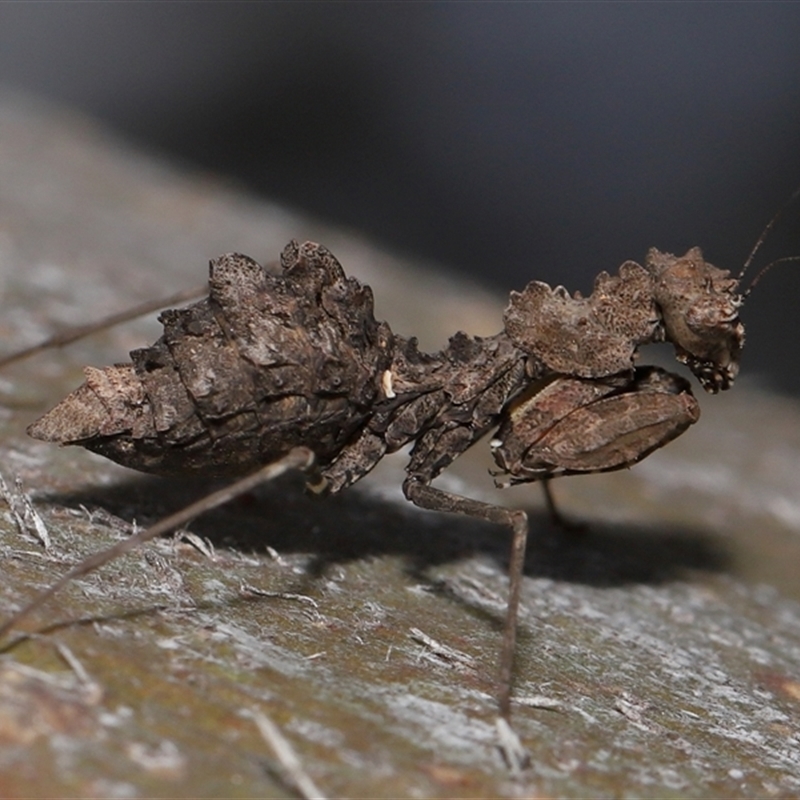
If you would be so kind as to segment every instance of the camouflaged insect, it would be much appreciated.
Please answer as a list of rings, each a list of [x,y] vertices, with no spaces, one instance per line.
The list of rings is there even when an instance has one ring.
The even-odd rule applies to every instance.
[[[374,320],[372,290],[346,275],[330,251],[316,244],[291,242],[281,255],[282,274],[272,275],[247,256],[229,253],[210,262],[209,297],[187,308],[161,313],[164,335],[152,346],[131,352],[132,363],[99,369],[86,367],[86,382],[28,429],[34,438],[80,445],[135,469],[160,474],[195,472],[222,475],[245,474],[303,444],[314,450],[329,492],[337,492],[365,475],[386,454],[414,441],[406,485],[427,484],[489,429],[500,428],[491,443],[495,459],[510,484],[577,472],[592,472],[628,466],[677,436],[698,418],[699,410],[686,381],[659,368],[635,368],[639,346],[669,340],[708,392],[730,388],[736,376],[744,337],[736,279],[704,261],[697,247],[678,257],[651,249],[644,266],[626,261],[616,277],[601,272],[588,298],[534,280],[520,293],[512,292],[501,332],[487,339],[457,333],[441,353],[420,353],[415,340],[394,335],[387,324]]]
[[[639,348],[651,342],[672,341],[678,357],[711,393],[730,387],[736,376],[745,333],[737,315],[743,300],[735,278],[705,262],[697,247],[678,257],[651,249],[644,266],[626,261],[615,277],[601,272],[589,298],[533,281],[520,293],[512,292],[501,332],[485,339],[457,332],[442,351],[430,355],[374,319],[371,289],[346,276],[331,252],[317,244],[291,242],[281,255],[282,273],[274,276],[248,257],[230,253],[211,262],[208,298],[184,309],[163,312],[164,335],[152,346],[131,352],[132,362],[102,369],[86,368],[86,382],[28,429],[35,438],[67,444],[78,444],[135,469],[162,474],[193,472],[224,476],[258,472],[78,565],[0,628],[4,633],[66,583],[138,544],[166,531],[255,484],[292,468],[310,469],[311,450],[316,460],[310,488],[334,493],[354,483],[370,471],[385,454],[413,442],[403,490],[407,498],[422,508],[459,513],[507,526],[512,532],[507,613],[501,652],[498,694],[500,747],[513,770],[524,767],[528,756],[508,723],[519,599],[528,526],[526,513],[448,493],[430,484],[436,476],[487,432],[498,429],[490,445],[500,471],[498,485],[542,481],[561,475],[606,471],[628,467],[681,434],[700,414],[687,380],[659,368],[635,366]]]

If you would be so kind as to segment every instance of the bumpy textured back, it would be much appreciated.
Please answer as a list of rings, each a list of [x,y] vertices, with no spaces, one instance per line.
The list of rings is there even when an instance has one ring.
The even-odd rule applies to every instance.
[[[634,262],[624,262],[615,278],[603,271],[596,277],[593,294],[585,299],[578,293],[572,296],[562,287],[552,289],[546,283],[531,281],[522,293],[512,291],[504,319],[507,333],[518,347],[536,356],[551,370],[558,373],[586,378],[599,378],[632,369],[636,351],[639,345],[657,340],[659,336],[659,314],[652,299],[653,293],[652,279],[646,270]]]
[[[160,317],[165,333],[153,346],[131,352],[132,364],[87,372],[87,381],[29,429],[38,438],[81,445],[134,469],[163,474],[191,471],[227,475],[246,472],[283,455],[290,447],[306,442],[313,427],[316,454],[321,464],[333,457],[364,423],[380,386],[381,375],[391,362],[392,336],[387,325],[374,320],[372,290],[346,275],[328,250],[315,244],[290,242],[282,255],[282,275],[271,275],[247,255],[227,254],[211,262],[208,298],[185,309],[165,311]]]

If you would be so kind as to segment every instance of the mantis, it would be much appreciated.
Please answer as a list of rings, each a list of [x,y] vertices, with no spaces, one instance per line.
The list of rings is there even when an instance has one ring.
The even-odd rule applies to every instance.
[[[154,345],[132,351],[131,362],[101,369],[86,367],[84,383],[28,428],[31,436],[45,441],[82,446],[129,467],[154,474],[197,473],[233,479],[228,486],[79,564],[0,626],[0,634],[6,634],[69,581],[288,470],[304,470],[309,489],[320,494],[336,494],[364,477],[385,455],[413,443],[402,491],[413,504],[433,511],[459,513],[507,527],[512,535],[509,596],[499,663],[497,702],[506,758],[519,769],[526,757],[509,724],[518,609],[528,527],[527,513],[449,493],[431,484],[455,459],[490,432],[498,486],[540,481],[552,506],[548,483],[555,477],[628,468],[680,435],[700,417],[688,380],[660,368],[638,365],[640,349],[651,343],[671,342],[676,356],[710,394],[729,389],[736,379],[745,336],[739,310],[767,267],[742,291],[742,277],[777,215],[763,233],[738,277],[707,263],[698,247],[679,257],[651,249],[643,265],[628,260],[614,276],[601,271],[588,298],[536,281],[510,296],[500,333],[486,338],[458,332],[439,353],[421,352],[415,339],[395,335],[388,324],[374,319],[371,288],[348,276],[334,256],[321,244],[290,242],[281,255],[281,273],[273,275],[248,256],[229,253],[211,261],[207,297],[187,307],[162,312],[163,335]]]

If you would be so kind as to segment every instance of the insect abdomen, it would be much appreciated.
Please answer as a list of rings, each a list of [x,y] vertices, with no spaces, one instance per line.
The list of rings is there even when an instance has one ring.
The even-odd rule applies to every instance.
[[[209,298],[185,309],[165,311],[161,316],[165,334],[152,346],[131,352],[133,364],[86,370],[87,381],[29,429],[33,437],[69,444],[79,444],[134,469],[163,474],[186,471],[227,474],[243,473],[285,454],[291,448],[313,439],[317,456],[322,463],[333,457],[365,422],[391,356],[391,331],[373,318],[371,292],[345,275],[328,251],[315,245],[292,243],[284,253],[284,275],[270,276],[254,260],[233,253],[212,261]]]

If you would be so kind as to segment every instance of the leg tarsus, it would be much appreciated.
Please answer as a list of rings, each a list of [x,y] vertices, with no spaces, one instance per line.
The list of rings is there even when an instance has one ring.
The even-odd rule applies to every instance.
[[[517,777],[530,766],[530,754],[525,748],[506,716],[501,716],[496,719],[496,726],[498,741],[498,747],[505,762],[513,776]]]
[[[351,485],[369,473],[385,454],[387,449],[385,441],[378,435],[368,430],[363,430],[356,439],[342,449],[334,461],[323,470],[319,470],[312,481],[308,481],[308,488],[315,493],[334,494]]]

